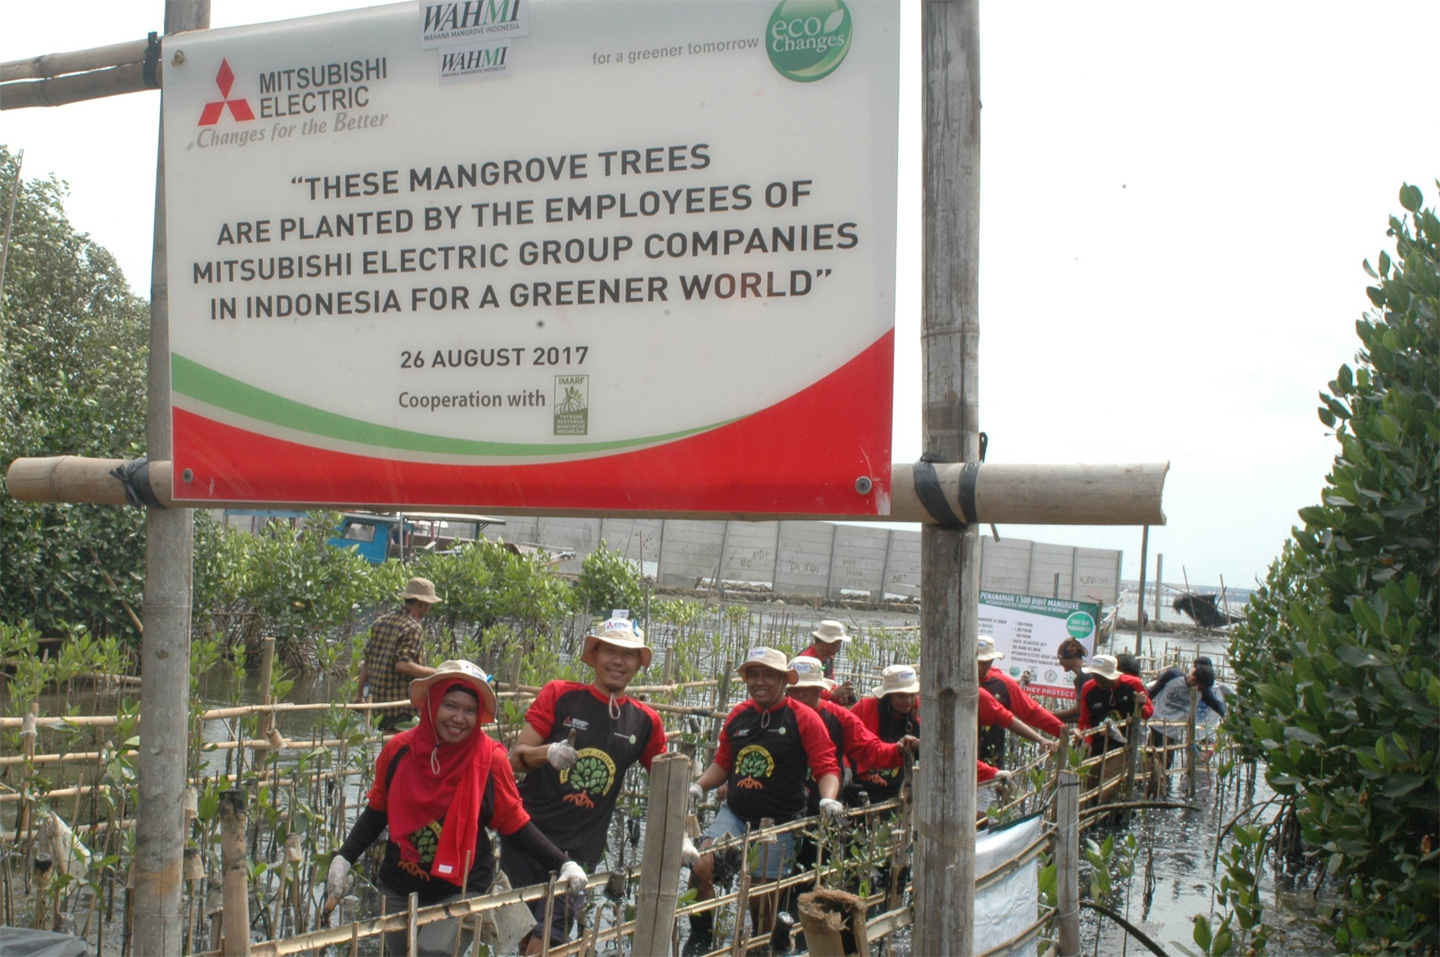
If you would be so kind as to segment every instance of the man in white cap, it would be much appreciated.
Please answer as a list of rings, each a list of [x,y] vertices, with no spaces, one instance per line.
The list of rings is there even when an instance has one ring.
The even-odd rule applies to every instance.
[[[998,703],[1027,725],[1057,738],[1064,732],[1064,725],[1057,717],[1030,698],[1015,679],[992,664],[1005,656],[996,647],[992,636],[982,635],[977,638],[977,657],[980,687],[990,693]],[[981,725],[979,729],[979,759],[998,768],[1005,768],[1005,729],[998,724]]]
[[[869,731],[885,742],[898,742],[908,737],[919,737],[918,701],[920,685],[915,665],[890,665],[882,671],[881,682],[873,694],[856,703],[852,712]],[[903,782],[900,766],[873,766],[864,762],[852,762],[854,769],[854,789],[864,789],[872,802],[878,803],[898,796]]]
[[[799,656],[814,658],[822,663],[824,677],[832,680],[832,688],[826,689],[822,696],[824,700],[831,701],[848,708],[855,703],[855,693],[852,684],[847,681],[834,685],[836,659],[842,647],[853,639],[845,631],[844,623],[834,620],[822,620],[812,633],[813,643]]]
[[[369,700],[384,702],[408,698],[410,680],[431,676],[436,669],[422,663],[424,656],[422,622],[432,606],[443,600],[436,595],[434,583],[420,576],[409,579],[405,590],[396,595],[405,602],[402,607],[377,618],[371,629],[359,675],[355,702],[366,701],[366,686],[369,685]],[[413,717],[414,713],[404,706],[376,710],[380,731],[392,731],[399,724]]]
[[[626,772],[638,761],[648,772],[655,757],[666,751],[666,736],[659,714],[647,704],[625,696],[626,688],[639,670],[649,665],[653,651],[646,645],[644,632],[631,619],[614,617],[586,637],[580,660],[595,671],[590,684],[559,680],[546,683],[526,712],[524,725],[509,754],[513,769],[527,773],[519,788],[527,812],[540,831],[587,871],[593,871],[603,855],[606,836]],[[548,870],[530,855],[501,838],[501,864],[513,887],[526,886],[548,880]],[[563,944],[584,901],[582,896],[565,894],[554,902],[549,933],[551,947]],[[521,953],[540,954],[544,947],[546,900],[529,902],[538,923],[521,943]]]
[[[1108,719],[1121,724],[1131,718],[1138,702],[1142,717],[1148,719],[1154,714],[1154,708],[1143,683],[1139,678],[1121,672],[1116,657],[1112,655],[1096,655],[1082,670],[1091,677],[1082,688],[1080,696],[1080,715],[1078,725],[1080,731],[1096,728]],[[1124,742],[1109,733],[1089,736],[1089,749],[1092,756],[1103,754],[1113,746],[1120,746]]]
[[[900,664],[887,667],[882,671],[881,682],[874,695],[860,700],[852,710],[852,714],[870,731],[883,741],[906,742],[915,738],[917,749],[919,729],[918,702],[920,687],[916,666]],[[856,774],[853,789],[864,791],[873,804],[899,796],[903,781],[899,767],[851,759]],[[977,781],[983,784],[998,778],[1001,782],[1009,780],[1009,773],[977,759]],[[982,715],[993,718],[1003,709],[982,691],[980,710]]]
[[[854,766],[871,768],[898,769],[903,765],[905,753],[918,751],[919,738],[909,733],[892,742],[882,741],[851,711],[833,702],[823,700],[822,692],[834,686],[834,681],[823,676],[821,663],[812,657],[798,656],[790,661],[790,667],[797,675],[797,681],[788,688],[787,695],[809,706],[820,716],[835,750],[837,764],[847,760]],[[813,778],[807,777],[808,796],[807,817],[819,813],[820,794],[814,788]]]
[[[804,817],[807,801],[806,774],[815,780],[820,814],[837,819],[844,811],[838,798],[840,779],[834,749],[821,718],[812,709],[786,696],[786,689],[799,679],[782,652],[767,647],[751,648],[737,672],[746,683],[751,698],[735,707],[725,721],[712,763],[690,787],[691,796],[698,800],[708,790],[727,783],[727,797],[702,839],[702,849],[725,836],[740,837],[749,828],[758,828],[763,817],[781,824]],[[788,874],[795,857],[796,831],[780,833],[775,844],[762,846],[751,874],[757,882],[778,880]],[[698,890],[697,899],[702,901],[714,898],[714,855],[699,855],[688,846],[683,853],[691,868],[690,886]],[[762,913],[760,904],[773,906],[771,895],[758,895],[752,899],[751,921],[755,933],[768,932],[773,913]],[[710,912],[691,916],[691,936],[708,937],[714,922]]]

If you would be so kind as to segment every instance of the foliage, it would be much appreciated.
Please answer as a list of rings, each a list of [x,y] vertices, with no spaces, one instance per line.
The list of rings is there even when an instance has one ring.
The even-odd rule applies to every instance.
[[[318,646],[345,639],[359,624],[359,612],[388,600],[383,577],[372,572],[372,566],[353,552],[326,544],[339,519],[335,513],[310,513],[308,521],[296,529],[282,521],[271,521],[256,535],[230,530],[197,541],[196,564],[206,570],[204,588],[196,588],[213,604],[195,607],[195,621],[202,627],[215,627],[226,643],[254,649],[264,636],[275,636],[278,658],[302,673],[319,671]]]
[[[583,559],[576,589],[576,601],[580,608],[605,618],[613,609],[628,609],[632,618],[639,618],[645,599],[642,575],[638,566],[618,552],[613,550],[602,540],[597,548]]]
[[[483,539],[465,543],[448,554],[423,554],[407,565],[396,583],[397,590],[404,579],[414,574],[432,579],[444,601],[432,609],[431,616],[462,637],[468,634],[478,637],[502,622],[512,626],[512,637],[541,634],[549,636],[556,623],[566,619],[574,612],[570,585],[553,573],[543,553],[517,554],[500,542]],[[383,567],[401,568],[391,561]]]
[[[0,475],[16,458],[73,455],[128,459],[144,454],[149,310],[133,293],[110,253],[73,229],[63,211],[66,185],[52,178],[19,183],[0,305]],[[143,595],[143,510],[92,505],[18,503],[0,489],[0,587],[7,621],[31,620],[45,634],[60,634],[81,623],[97,636],[117,634],[132,640],[139,637],[118,602],[122,598],[138,611]],[[16,184],[16,157],[0,145],[0,214],[7,207]]]
[[[1340,447],[1319,505],[1299,511],[1304,523],[1272,568],[1232,638],[1232,662],[1250,690],[1226,718],[1243,742],[1268,757],[1268,779],[1278,794],[1294,797],[1302,833],[1317,863],[1347,887],[1348,907],[1332,930],[1342,950],[1435,952],[1440,946],[1440,564],[1440,251],[1440,219],[1423,206],[1419,189],[1406,185],[1399,200],[1410,216],[1389,219],[1396,256],[1381,252],[1368,293],[1375,308],[1356,324],[1362,346],[1354,368],[1344,365],[1321,398],[1320,419],[1334,430]]]

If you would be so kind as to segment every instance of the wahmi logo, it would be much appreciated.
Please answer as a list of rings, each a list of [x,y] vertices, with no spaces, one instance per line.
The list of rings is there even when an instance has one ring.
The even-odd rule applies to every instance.
[[[222,99],[217,102],[207,102],[197,125],[206,126],[217,124],[227,106],[235,120],[240,122],[253,121],[255,116],[246,98],[229,98],[234,81],[234,75],[226,59],[222,59],[222,63],[216,76],[215,81],[221,93]]]
[[[448,0],[440,3],[421,3],[420,8],[422,32],[421,45],[423,49],[452,44],[460,41],[494,39],[528,35],[528,0]]]
[[[447,79],[508,72],[508,61],[509,45],[507,41],[496,44],[489,44],[473,47],[445,48],[440,51],[441,79]]]

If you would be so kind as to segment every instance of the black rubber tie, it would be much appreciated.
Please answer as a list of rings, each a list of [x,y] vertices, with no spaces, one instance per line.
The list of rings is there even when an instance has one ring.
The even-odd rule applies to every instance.
[[[161,508],[166,507],[154,493],[149,480],[149,465],[148,458],[144,457],[127,462],[112,470],[109,474],[121,482],[128,502],[131,506]]]
[[[967,528],[967,522],[961,520],[955,513],[945,496],[933,464],[934,460],[927,456],[922,456],[920,460],[913,465],[912,472],[917,495],[927,512],[941,527],[954,529]],[[971,502],[973,510],[973,487]]]

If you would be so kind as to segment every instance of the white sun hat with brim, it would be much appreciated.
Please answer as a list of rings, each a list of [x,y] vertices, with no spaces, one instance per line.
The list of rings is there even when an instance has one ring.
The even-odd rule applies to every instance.
[[[1118,680],[1121,674],[1118,668],[1117,658],[1112,655],[1096,655],[1090,659],[1089,663],[1082,667],[1082,672],[1096,675],[1109,680]]]
[[[881,698],[887,695],[896,693],[909,694],[918,694],[920,690],[917,668],[912,665],[897,664],[886,667],[881,673],[881,683],[874,693],[874,697]]]
[[[478,666],[471,662],[462,660],[448,660],[442,662],[432,675],[412,680],[409,687],[411,703],[418,709],[424,710],[431,687],[437,683],[457,678],[477,692],[482,712],[479,723],[483,725],[494,719],[497,712],[497,701],[494,691],[489,682],[489,676]]]
[[[404,591],[397,593],[397,597],[403,600],[417,600],[429,604],[441,603],[443,599],[437,596],[433,582],[423,577],[413,577],[408,582]]]
[[[596,646],[602,642],[617,648],[639,650],[641,657],[641,668],[649,667],[654,651],[645,644],[645,633],[633,620],[622,618],[610,618],[594,631],[586,636],[580,661],[594,668],[594,655]]]
[[[797,688],[816,687],[826,690],[832,689],[835,685],[834,681],[824,676],[823,665],[820,660],[809,656],[797,656],[790,661],[788,667],[797,675],[797,679],[792,686]]]
[[[828,643],[847,643],[852,640],[852,636],[846,635],[844,623],[834,620],[822,620],[818,625],[812,636],[820,641]]]
[[[1004,653],[996,650],[993,637],[986,635],[982,635],[977,637],[977,661],[991,661],[1005,657]]]
[[[743,678],[747,668],[759,666],[785,674],[787,683],[793,685],[798,681],[798,674],[792,669],[783,653],[775,649],[764,647],[757,647],[749,650],[745,660],[737,669],[737,673]]]

